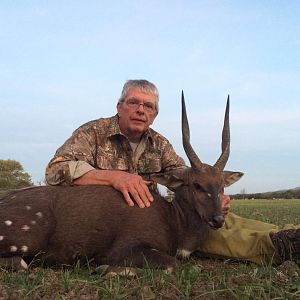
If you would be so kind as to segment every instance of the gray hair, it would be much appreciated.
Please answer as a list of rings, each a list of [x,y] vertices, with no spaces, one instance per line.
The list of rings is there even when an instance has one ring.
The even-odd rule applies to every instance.
[[[157,87],[152,83],[146,80],[127,80],[123,87],[120,99],[119,99],[118,103],[120,103],[124,102],[130,89],[135,88],[139,89],[141,91],[152,95],[155,96],[156,102],[155,104],[157,112],[158,112],[159,108],[159,93]]]

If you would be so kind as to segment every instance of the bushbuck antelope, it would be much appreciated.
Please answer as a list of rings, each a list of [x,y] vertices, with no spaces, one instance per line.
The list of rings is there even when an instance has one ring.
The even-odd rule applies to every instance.
[[[182,92],[182,126],[183,146],[192,167],[177,169],[161,174],[153,174],[153,181],[165,185],[175,193],[175,199],[170,203],[157,193],[153,191],[154,202],[148,209],[141,209],[137,207],[129,207],[125,202],[121,193],[110,187],[102,186],[47,186],[31,188],[17,191],[5,196],[0,203],[0,266],[7,267],[26,269],[28,261],[34,257],[38,257],[47,263],[62,264],[72,264],[78,260],[93,260],[96,265],[124,266],[143,267],[146,261],[150,266],[166,269],[173,268],[176,263],[176,257],[186,257],[200,246],[206,238],[210,228],[215,229],[219,228],[223,225],[224,219],[221,208],[220,195],[225,187],[236,181],[243,175],[239,172],[229,172],[223,171],[229,156],[230,141],[229,120],[229,96],[227,102],[222,137],[222,152],[216,163],[212,166],[202,163],[194,151],[190,143],[189,127],[186,112],[184,97]]]

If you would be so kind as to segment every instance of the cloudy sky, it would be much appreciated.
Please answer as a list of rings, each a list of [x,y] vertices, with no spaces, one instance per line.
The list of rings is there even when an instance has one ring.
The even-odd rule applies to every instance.
[[[15,159],[20,161],[36,182],[43,180],[45,167],[57,148],[70,136],[73,130],[86,121],[115,114],[115,106],[125,80],[145,78],[155,83],[160,91],[160,113],[153,128],[164,134],[170,140],[177,152],[185,158],[181,144],[180,121],[180,93],[184,89],[191,130],[191,142],[203,162],[213,164],[220,154],[221,132],[227,93],[231,98],[231,156],[225,169],[242,171],[246,174],[240,182],[228,189],[231,193],[240,192],[243,188],[248,192],[256,192],[292,188],[300,185],[300,2],[296,0],[282,1],[221,1],[207,0],[123,1],[5,0],[0,2],[0,159]]]

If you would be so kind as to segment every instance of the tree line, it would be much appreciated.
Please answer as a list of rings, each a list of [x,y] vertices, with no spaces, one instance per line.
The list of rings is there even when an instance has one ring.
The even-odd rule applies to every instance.
[[[4,190],[13,189],[23,188],[33,186],[31,175],[25,171],[21,163],[15,160],[11,160],[11,159],[4,160],[0,159],[0,189]]]
[[[30,174],[25,171],[21,163],[15,160],[8,159],[4,160],[0,159],[0,195],[2,191],[8,190],[29,187],[34,185]],[[240,194],[230,195],[234,199],[275,199],[279,198],[284,199],[300,199],[300,187],[298,188],[281,191],[261,193],[252,193],[246,194],[245,190],[242,190]],[[168,190],[166,198],[172,198],[172,192]]]
[[[281,191],[270,192],[262,193],[248,193],[250,194],[243,193],[232,195],[230,196],[234,199],[300,199],[300,187],[298,188]]]

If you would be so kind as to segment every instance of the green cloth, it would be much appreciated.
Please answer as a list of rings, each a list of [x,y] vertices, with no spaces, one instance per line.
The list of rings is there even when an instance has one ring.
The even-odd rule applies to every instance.
[[[274,233],[280,230],[278,226],[251,219],[243,218],[232,213],[229,213],[222,228],[211,232],[209,238],[199,250],[205,254],[221,257],[250,261],[262,265],[272,263],[277,264],[281,262],[280,258],[276,253],[275,249],[270,237],[270,233]],[[291,224],[286,224],[283,229],[299,228],[299,226],[295,226]]]

